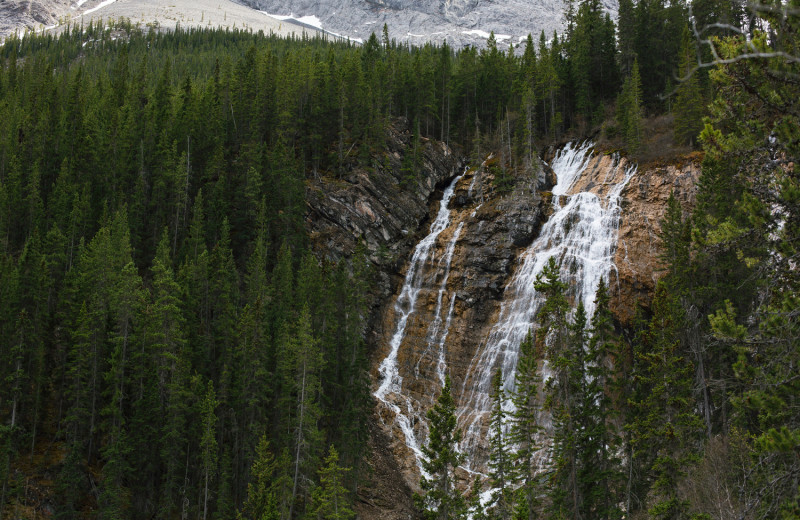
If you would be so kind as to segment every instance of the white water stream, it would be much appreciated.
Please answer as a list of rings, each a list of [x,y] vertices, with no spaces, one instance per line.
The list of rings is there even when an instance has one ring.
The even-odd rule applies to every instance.
[[[465,435],[459,449],[467,454],[466,471],[478,474],[485,466],[486,436],[491,403],[490,397],[491,379],[498,366],[503,368],[505,391],[513,391],[519,345],[527,332],[535,326],[536,316],[544,299],[534,290],[534,281],[551,257],[555,257],[560,266],[561,278],[569,285],[569,296],[575,301],[583,301],[589,319],[594,313],[594,298],[600,279],[607,279],[614,266],[613,259],[616,247],[620,214],[620,194],[635,172],[635,166],[618,172],[619,162],[606,178],[580,183],[591,187],[576,193],[574,186],[591,159],[592,143],[570,144],[556,154],[551,165],[558,179],[552,191],[553,213],[543,226],[539,236],[520,257],[519,263],[505,291],[498,320],[478,349],[470,364],[458,402],[459,423]],[[429,403],[419,403],[404,391],[398,356],[409,320],[414,313],[420,290],[438,291],[433,321],[428,325],[424,351],[413,363],[412,378],[420,376],[421,365],[428,366],[427,357],[435,366],[439,385],[443,385],[447,367],[447,340],[455,303],[455,294],[448,294],[447,285],[455,248],[465,223],[460,221],[445,244],[440,244],[442,255],[434,259],[435,247],[441,233],[455,224],[448,206],[462,173],[446,188],[429,233],[414,249],[400,294],[395,303],[396,326],[389,342],[389,353],[379,367],[380,385],[374,394],[392,413],[394,424],[400,428],[421,472],[422,446],[427,431],[424,413],[437,396],[431,394]]]
[[[479,448],[486,445],[486,436],[491,404],[490,393],[492,377],[498,367],[502,368],[505,392],[513,392],[520,343],[530,329],[534,328],[537,314],[544,300],[534,289],[534,282],[550,258],[555,257],[560,267],[561,279],[569,285],[569,296],[584,303],[589,320],[593,314],[595,294],[601,278],[606,280],[614,267],[613,258],[616,248],[620,211],[619,201],[621,192],[636,170],[634,166],[625,170],[623,180],[609,188],[604,199],[589,191],[574,193],[570,190],[591,159],[591,142],[580,145],[568,145],[555,156],[551,165],[557,177],[557,183],[553,190],[553,213],[543,226],[539,236],[521,256],[520,263],[506,289],[498,320],[474,356],[467,374],[459,401],[459,422],[464,430],[464,437],[460,449],[468,453],[467,469],[478,470],[485,461],[478,456]],[[506,407],[510,409],[513,405],[509,402]]]
[[[410,398],[404,395],[402,387],[403,380],[398,367],[398,351],[404,337],[408,320],[414,312],[417,298],[423,288],[424,272],[427,263],[435,261],[432,253],[438,237],[451,224],[451,214],[448,205],[454,193],[455,186],[464,174],[456,177],[445,190],[435,219],[431,225],[430,232],[415,248],[407,271],[402,289],[395,303],[395,313],[399,318],[393,335],[390,341],[390,351],[379,367],[381,383],[374,395],[394,413],[396,423],[400,426],[405,438],[406,445],[415,454],[420,471],[424,474],[420,461],[423,455],[413,425],[424,418],[424,410],[416,410]],[[436,319],[429,328],[426,354],[435,343],[438,349],[437,374],[443,385],[445,374],[445,342],[451,318],[455,297],[451,296],[448,315],[443,321],[440,317],[444,295],[454,249],[463,225],[459,225],[448,244],[443,257],[436,267],[445,273],[440,284],[437,302]],[[404,407],[399,406],[396,401],[403,401]],[[419,360],[416,365],[417,371],[419,367]]]

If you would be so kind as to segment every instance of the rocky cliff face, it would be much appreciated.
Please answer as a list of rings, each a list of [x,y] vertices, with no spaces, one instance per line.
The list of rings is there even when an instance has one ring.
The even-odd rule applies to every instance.
[[[450,375],[455,395],[463,394],[474,354],[496,320],[506,284],[516,265],[517,258],[536,236],[545,217],[545,206],[539,193],[553,180],[538,167],[517,182],[511,193],[501,194],[496,188],[491,166],[494,159],[490,159],[480,166],[471,168],[454,184],[447,225],[436,238],[426,260],[418,266],[407,265],[396,277],[394,285],[399,293],[408,282],[407,269],[419,269],[413,312],[408,301],[395,300],[384,306],[381,320],[374,330],[375,361],[386,360],[397,340],[396,369],[402,381],[402,388],[392,388],[382,398],[386,405],[379,405],[380,422],[393,440],[390,447],[409,485],[415,488],[420,478],[415,452],[428,435],[424,415],[441,391],[445,372]],[[376,387],[385,383],[386,373],[376,363],[374,373]]]
[[[68,12],[70,0],[41,0],[37,1],[23,0],[4,0],[0,8],[0,40],[16,31],[33,30],[57,23],[59,17]]]
[[[689,211],[695,203],[696,185],[700,173],[699,156],[680,159],[672,164],[653,164],[640,167],[622,191],[621,210],[617,244],[614,256],[614,267],[609,277],[609,285],[612,297],[611,308],[616,317],[623,325],[630,325],[638,305],[648,306],[661,271],[658,259],[661,246],[660,223],[664,216],[669,195],[673,192],[685,211]],[[618,176],[629,164],[629,160],[614,155],[601,153],[594,156],[576,183],[573,191],[589,190],[601,194],[606,193],[609,187],[619,180]]]
[[[334,261],[351,256],[360,241],[364,244],[371,261],[377,266],[381,298],[389,297],[392,289],[389,273],[395,273],[406,259],[409,250],[419,239],[420,226],[429,219],[431,198],[434,192],[463,169],[464,159],[441,142],[422,139],[421,161],[414,177],[409,179],[402,171],[403,158],[412,145],[407,122],[401,120],[387,127],[385,151],[371,159],[372,167],[353,166],[339,178],[323,177],[308,183],[306,191],[307,204],[306,227],[318,257]]]
[[[660,234],[661,228],[660,223],[664,216],[669,195],[673,192],[686,213],[694,206],[700,169],[699,157],[691,157],[674,164],[646,166],[640,170],[623,191],[623,208],[618,241],[614,262],[617,268],[610,284],[613,292],[612,309],[620,323],[630,325],[638,304],[649,306],[656,282],[660,276],[661,268],[658,258],[661,246]]]
[[[450,375],[460,412],[459,423],[474,441],[464,446],[473,455],[463,474],[482,470],[485,463],[485,413],[473,404],[481,364],[498,364],[497,358],[481,357],[512,297],[518,297],[518,272],[526,268],[527,257],[546,233],[553,233],[546,247],[560,248],[559,240],[574,240],[568,228],[582,224],[577,216],[558,224],[565,229],[555,234],[547,220],[561,218],[554,208],[564,206],[579,193],[586,193],[582,213],[614,205],[615,240],[607,247],[613,311],[621,323],[629,323],[638,303],[648,304],[658,273],[659,231],[669,195],[673,191],[687,209],[692,205],[699,167],[688,160],[681,164],[647,166],[634,173],[628,161],[615,154],[595,154],[581,163],[568,191],[550,193],[557,179],[547,165],[537,164],[508,191],[501,191],[494,157],[466,168],[460,158],[441,143],[426,141],[423,165],[413,182],[404,181],[399,169],[410,138],[402,123],[391,127],[385,156],[373,161],[373,169],[354,169],[338,180],[324,179],[308,184],[308,227],[318,252],[332,259],[348,257],[361,239],[380,275],[379,290],[375,297],[368,339],[371,351],[376,410],[372,419],[373,483],[362,488],[360,512],[364,518],[408,518],[414,511],[408,498],[419,482],[419,449],[427,435],[425,414],[439,394],[445,373]],[[573,287],[577,298],[583,288]]]

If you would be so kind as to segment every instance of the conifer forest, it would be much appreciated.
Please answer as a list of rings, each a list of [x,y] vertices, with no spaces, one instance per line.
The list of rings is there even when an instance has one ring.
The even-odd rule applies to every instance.
[[[321,178],[340,183],[353,167],[380,173],[388,157],[386,128],[396,123],[409,130],[411,146],[402,159],[404,183],[416,183],[421,142],[440,141],[478,165],[491,151],[500,153],[494,184],[500,194],[529,177],[533,159],[572,140],[600,139],[642,166],[656,157],[646,138],[650,122],[667,118],[674,148],[702,160],[695,205],[688,212],[671,196],[661,227],[658,281],[652,298],[628,325],[616,320],[609,306],[611,288],[601,281],[591,313],[569,298],[554,258],[535,282],[546,301],[520,349],[513,392],[505,391],[499,370],[493,385],[486,474],[466,481],[451,379],[445,378],[428,417],[429,435],[421,449],[423,473],[414,497],[417,518],[429,520],[800,519],[800,0],[619,0],[618,18],[609,17],[599,0],[567,2],[564,32],[534,35],[507,47],[490,36],[484,48],[401,44],[379,31],[362,44],[320,37],[285,39],[261,33],[194,28],[163,32],[121,20],[49,33],[10,36],[0,47],[0,519],[354,520],[365,489],[374,484],[370,423],[375,405],[370,322],[377,296],[375,265],[363,243],[336,261],[314,250],[305,224],[311,182]]]

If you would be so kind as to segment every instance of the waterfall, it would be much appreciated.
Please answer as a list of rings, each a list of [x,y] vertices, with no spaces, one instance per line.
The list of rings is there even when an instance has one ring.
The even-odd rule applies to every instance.
[[[454,193],[456,184],[463,177],[463,173],[452,180],[444,192],[436,218],[431,225],[429,234],[415,246],[400,294],[395,303],[395,315],[399,316],[394,332],[389,343],[390,351],[379,367],[381,382],[374,395],[394,413],[396,423],[400,426],[405,438],[406,445],[415,454],[420,471],[424,473],[420,464],[422,453],[413,425],[418,421],[424,420],[421,411],[415,411],[411,399],[403,394],[403,380],[398,367],[398,352],[405,335],[408,320],[414,312],[418,295],[424,287],[424,273],[426,264],[433,261],[434,247],[439,236],[451,223],[451,214],[448,205]],[[450,297],[449,313],[445,320],[441,320],[440,315],[454,249],[463,225],[461,222],[448,244],[443,257],[436,266],[437,272],[444,272],[439,288],[435,321],[430,325],[426,353],[435,345],[439,348],[438,356],[437,373],[443,384],[445,369],[445,342],[455,299],[454,295]],[[404,409],[395,401],[403,401]]]
[[[552,191],[553,214],[543,226],[539,236],[522,255],[514,274],[506,289],[498,320],[478,349],[469,366],[459,401],[459,423],[465,431],[460,448],[468,454],[468,469],[475,470],[483,466],[487,457],[479,452],[485,443],[491,406],[490,392],[492,376],[498,367],[502,368],[506,392],[513,392],[520,343],[532,328],[544,298],[534,290],[534,282],[552,256],[559,263],[561,279],[568,284],[569,297],[583,302],[590,320],[593,314],[595,294],[601,278],[606,279],[614,266],[613,262],[616,246],[620,213],[619,201],[622,190],[637,170],[631,166],[625,171],[621,182],[611,185],[603,181],[592,187],[601,195],[589,190],[574,193],[573,186],[587,167],[591,158],[592,143],[569,144],[554,157],[551,166],[558,179]]]

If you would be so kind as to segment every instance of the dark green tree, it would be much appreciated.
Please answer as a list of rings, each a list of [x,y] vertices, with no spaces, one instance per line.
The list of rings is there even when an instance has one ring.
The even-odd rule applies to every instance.
[[[422,468],[430,477],[421,477],[420,485],[424,493],[415,497],[417,505],[427,518],[439,520],[450,520],[463,518],[467,510],[466,500],[457,487],[456,468],[463,463],[464,455],[458,451],[457,446],[461,438],[461,430],[457,428],[454,399],[451,394],[450,376],[446,376],[442,391],[435,404],[427,413],[429,430],[428,441],[422,448],[423,455]]]
[[[492,380],[492,406],[490,418],[489,436],[489,484],[494,491],[491,501],[488,505],[492,510],[494,516],[502,520],[509,520],[513,510],[513,485],[515,481],[513,473],[512,457],[507,430],[510,423],[506,420],[507,414],[504,408],[506,404],[506,396],[503,386],[502,370],[498,369]]]
[[[696,62],[696,52],[689,31],[688,27],[684,27],[680,54],[679,71],[679,83],[675,93],[675,102],[673,109],[675,116],[675,140],[680,143],[685,143],[693,146],[697,144],[697,137],[702,129],[702,119],[705,104],[700,87],[698,75],[695,70]]]
[[[532,520],[537,517],[538,497],[540,489],[537,471],[539,470],[538,459],[541,450],[540,437],[543,431],[539,422],[542,411],[541,388],[541,378],[539,374],[539,359],[537,355],[533,336],[529,332],[521,343],[515,378],[515,391],[512,398],[515,408],[511,420],[509,439],[516,450],[513,456],[514,474],[520,485],[520,496],[514,512],[514,518]]]
[[[356,516],[349,505],[348,492],[344,484],[346,480],[346,474],[350,468],[340,467],[338,453],[332,445],[319,470],[319,484],[312,493],[312,509],[314,517],[320,520],[350,520]]]

